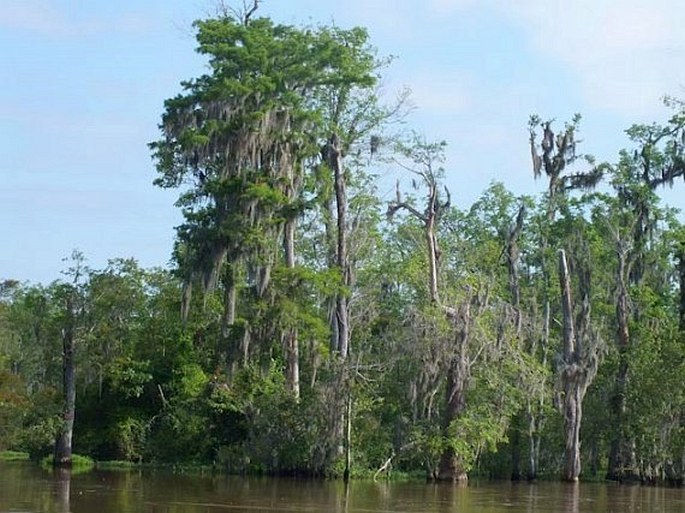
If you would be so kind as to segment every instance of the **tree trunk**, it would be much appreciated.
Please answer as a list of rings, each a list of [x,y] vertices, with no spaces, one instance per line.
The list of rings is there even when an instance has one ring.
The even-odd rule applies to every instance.
[[[522,230],[525,214],[525,207],[522,205],[519,209],[516,221],[514,225],[510,230],[506,241],[505,250],[507,264],[509,287],[513,305],[515,309],[516,319],[516,336],[520,338],[522,326],[521,300],[519,271],[520,255],[518,245],[518,240]]]
[[[235,323],[237,294],[235,275],[234,268],[232,263],[226,263],[225,281],[224,290],[224,312],[222,320],[222,336],[225,340],[228,338],[231,326]]]
[[[538,399],[534,398],[528,402],[529,438],[529,466],[527,478],[530,481],[534,481],[537,479],[538,465],[540,451],[540,447],[542,423],[542,408],[544,405],[541,394]],[[535,406],[538,407],[536,412]]]
[[[559,273],[561,292],[561,296],[563,319],[563,355],[565,363],[571,363],[575,359],[576,349],[576,342],[573,315],[573,308],[571,296],[571,288],[570,279],[566,257],[564,250],[559,250]]]
[[[63,351],[62,356],[63,394],[63,424],[55,445],[54,466],[70,466],[72,461],[72,443],[75,412],[76,391],[75,376],[75,345],[74,332],[75,326],[73,297],[72,299],[71,292],[66,301],[66,322],[62,332]]]
[[[447,373],[445,414],[443,420],[443,435],[447,440],[451,437],[450,428],[452,424],[464,411],[466,407],[466,393],[469,376],[469,363],[468,346],[470,333],[471,313],[471,303],[467,301],[462,308],[461,314],[454,321],[463,324],[457,327],[455,344],[456,352],[452,357]],[[450,445],[443,450],[438,467],[437,479],[441,481],[455,482],[466,481],[468,478],[464,463],[460,457]]]
[[[582,402],[581,391],[582,383],[581,372],[574,324],[570,277],[566,257],[564,250],[559,250],[559,275],[560,281],[563,318],[563,367],[561,373],[561,379],[564,392],[563,403],[565,427],[565,439],[564,462],[562,478],[567,481],[577,481],[581,471],[580,452],[580,425],[582,417]]]
[[[529,423],[529,460],[528,481],[536,481],[539,465],[542,430],[544,426],[545,418],[544,410],[545,404],[545,398],[544,391],[540,391],[537,397],[529,397],[527,406]],[[545,287],[544,297],[543,324],[541,346],[542,356],[541,363],[543,368],[547,368],[547,354],[549,343],[551,308],[550,302],[547,291],[549,287]],[[544,282],[548,281],[546,266],[543,261],[543,268]]]
[[[679,306],[679,329],[681,337],[681,341],[685,341],[685,241],[680,244],[678,252],[679,288],[680,295]],[[677,465],[678,471],[674,482],[682,484],[685,473],[685,448],[681,449],[680,461],[680,465]],[[681,431],[685,426],[685,415],[681,415],[680,424]]]
[[[506,240],[505,249],[510,294],[515,311],[516,336],[521,338],[522,322],[521,301],[519,271],[520,255],[518,245],[518,240],[523,227],[523,223],[525,214],[525,208],[522,204],[518,212],[516,222],[509,232]],[[511,426],[512,431],[511,444],[512,471],[511,476],[511,481],[519,481],[522,475],[521,470],[521,423],[522,417],[520,413],[515,416]]]
[[[324,216],[324,230],[326,246],[326,264],[329,269],[334,269],[337,265],[337,227],[335,222],[336,218],[335,207],[332,195],[326,195],[323,200]],[[331,334],[330,337],[330,345],[331,353],[336,353],[338,349],[338,325],[336,313],[337,313],[337,293],[326,298],[327,319]],[[330,160],[330,150],[328,147],[324,156],[329,167],[332,167]]]
[[[426,238],[428,253],[429,275],[429,296],[432,303],[437,304],[439,303],[438,289],[438,262],[439,256],[436,236],[435,235],[435,215],[431,210],[426,221]]]
[[[468,371],[463,355],[454,357],[448,370],[446,392],[446,405],[445,416],[443,420],[443,430],[446,438],[449,438],[450,425],[462,414],[466,406],[465,400],[467,376]],[[437,478],[440,481],[455,482],[466,481],[468,477],[462,460],[452,447],[448,447],[443,450],[439,464]]]
[[[631,342],[629,327],[630,314],[629,303],[629,295],[627,282],[630,275],[630,266],[627,260],[627,252],[619,245],[618,255],[619,259],[617,278],[617,300],[616,307],[617,329],[617,343],[619,355],[619,366],[616,378],[614,394],[611,403],[615,431],[610,448],[607,476],[611,480],[637,479],[638,476],[634,445],[625,432],[626,399],[627,385],[629,370],[628,353]]]
[[[511,426],[510,448],[511,450],[511,472],[510,479],[513,481],[520,481],[522,476],[521,469],[521,431],[520,427],[521,419],[521,414],[519,413],[512,419]]]
[[[287,387],[295,400],[299,400],[300,394],[299,365],[299,355],[298,334],[296,328],[289,328],[286,334],[286,347],[287,357],[286,380]]]
[[[341,142],[337,134],[333,134],[329,142],[328,155],[328,162],[334,174],[334,185],[336,202],[337,222],[337,233],[336,262],[341,274],[343,287],[347,289],[350,285],[350,268],[347,244],[347,210],[346,183],[342,160],[342,151]],[[350,332],[348,304],[346,291],[337,293],[335,304],[335,318],[337,339],[334,348],[342,359],[346,359],[349,351]]]
[[[580,429],[582,418],[582,397],[581,388],[577,382],[577,376],[574,377],[572,368],[566,371],[564,394],[565,392],[564,403],[565,437],[564,464],[562,478],[566,481],[577,481],[581,472],[580,447]]]
[[[343,478],[345,483],[348,483],[350,478],[351,464],[351,453],[352,417],[352,395],[348,384],[348,391],[346,403],[345,428],[345,466]]]
[[[583,255],[576,264],[580,301],[580,306],[574,318],[574,306],[571,295],[571,280],[564,250],[559,250],[559,273],[563,319],[563,360],[560,372],[560,378],[563,389],[563,409],[565,424],[565,439],[564,462],[562,476],[564,480],[573,482],[577,481],[581,472],[580,447],[580,431],[582,419],[582,405],[587,388],[596,374],[599,356],[598,351],[599,345],[591,326],[591,309],[590,296],[591,274],[588,262]]]
[[[184,326],[186,325],[189,316],[192,297],[192,291],[193,285],[191,279],[193,278],[189,278],[184,281],[182,288],[181,311],[181,319]]]
[[[285,338],[286,364],[286,383],[291,393],[295,400],[299,400],[300,394],[299,367],[299,354],[298,331],[296,326],[291,326],[286,329]],[[295,219],[293,218],[287,221],[285,225],[284,239],[286,267],[289,269],[295,269],[295,247],[294,243],[295,235]]]
[[[608,463],[607,479],[621,481],[638,479],[637,464],[633,444],[626,433],[626,393],[629,368],[626,351],[619,347],[619,367],[616,379],[614,395],[611,402],[611,406],[614,419],[614,436],[611,442]]]
[[[679,328],[681,333],[685,333],[685,242],[684,242],[678,252],[677,256],[678,260],[679,280]]]
[[[349,308],[347,295],[351,286],[351,274],[347,241],[347,201],[346,180],[343,164],[343,153],[342,142],[337,134],[333,133],[328,142],[326,155],[328,166],[333,171],[336,221],[335,230],[335,265],[340,272],[342,289],[336,292],[332,307],[332,353],[337,356],[341,364],[341,384],[346,391],[345,398],[339,404],[339,409],[334,415],[338,418],[333,419],[336,430],[337,447],[335,457],[344,457],[345,471],[345,477],[349,478],[350,450],[348,435],[352,420],[346,413],[351,400],[349,387],[350,383],[346,365],[349,355],[350,329]]]
[[[539,467],[542,433],[545,421],[545,393],[542,389],[536,396],[529,398],[527,406],[529,422],[529,460],[528,481],[536,481]],[[542,368],[547,368],[547,358],[550,336],[551,302],[549,296],[550,273],[546,255],[548,245],[545,237],[541,251],[542,255],[541,269],[543,278],[544,290],[543,297],[544,301],[542,335],[540,344]],[[537,350],[534,343],[530,353],[535,357]]]
[[[227,354],[228,372],[229,378],[235,375],[236,371],[246,363],[244,359],[240,341],[238,339],[234,329],[236,316],[237,288],[235,270],[235,265],[228,260],[225,264],[224,279],[224,308],[221,320],[221,337]],[[247,326],[243,326],[244,331],[248,329]]]

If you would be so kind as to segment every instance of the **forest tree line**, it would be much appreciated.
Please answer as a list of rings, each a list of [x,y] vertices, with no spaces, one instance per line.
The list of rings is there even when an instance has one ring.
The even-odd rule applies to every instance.
[[[378,85],[388,60],[377,56],[363,28],[285,26],[246,12],[196,21],[198,52],[208,59],[207,73],[182,83],[182,92],[164,103],[159,140],[150,144],[160,187],[177,189],[184,223],[177,227],[172,270],[142,268],[132,259],[114,259],[103,269],[91,269],[78,251],[69,259],[63,277],[45,286],[6,279],[0,286],[0,449],[26,450],[35,458],[54,453],[56,463],[69,464],[72,451],[102,460],[214,464],[229,471],[342,476],[422,470],[429,479],[456,481],[473,474],[516,479],[553,475],[575,481],[580,475],[625,480],[682,482],[685,469],[685,231],[674,210],[661,203],[657,191],[685,177],[685,104],[668,98],[673,116],[664,124],[636,125],[626,130],[626,149],[610,163],[583,153],[577,137],[579,116],[562,125],[533,116],[528,124],[532,177],[544,185],[539,196],[517,196],[494,182],[471,207],[453,205],[445,180],[445,146],[404,129],[407,94],[390,101],[381,97]],[[392,167],[400,179],[392,201],[380,199],[376,171]]]

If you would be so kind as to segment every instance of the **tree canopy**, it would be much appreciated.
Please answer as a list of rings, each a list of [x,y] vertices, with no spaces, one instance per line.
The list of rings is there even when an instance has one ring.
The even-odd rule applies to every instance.
[[[443,155],[447,143],[396,129],[406,97],[385,101],[377,88],[388,59],[379,57],[363,28],[305,27],[277,24],[252,12],[242,18],[225,14],[196,22],[197,52],[207,59],[207,73],[181,83],[181,92],[164,103],[158,140],[150,143],[159,187],[177,190],[183,221],[177,228],[171,269],[142,269],[134,259],[112,259],[104,269],[91,269],[76,252],[63,278],[41,285],[8,280],[0,284],[0,449],[17,449],[68,464],[72,451],[102,459],[174,463],[212,463],[230,472],[351,476],[422,470],[429,479],[457,481],[472,475],[519,478],[555,475],[571,481],[592,474],[627,480],[683,482],[685,446],[683,378],[685,355],[685,230],[673,210],[662,204],[656,192],[684,176],[685,107],[677,100],[666,101],[675,113],[665,124],[635,125],[626,130],[626,150],[606,161],[582,153],[578,115],[563,126],[532,115],[528,127],[532,177],[547,180],[539,195],[518,197],[494,182],[473,205],[455,205],[444,181],[454,171]],[[381,164],[399,181],[393,199],[378,194],[376,174]]]

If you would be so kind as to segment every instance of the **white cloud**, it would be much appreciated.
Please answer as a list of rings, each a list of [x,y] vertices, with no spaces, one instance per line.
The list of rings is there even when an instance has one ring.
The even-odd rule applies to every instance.
[[[685,69],[681,64],[685,58],[685,33],[678,25],[685,17],[685,3],[678,0],[656,0],[648,4],[640,0],[613,0],[609,1],[577,0],[573,2],[551,2],[547,0],[531,0],[526,2],[496,3],[503,12],[523,28],[538,51],[565,64],[578,77],[584,97],[593,106],[610,110],[631,117],[647,117],[660,109],[659,99],[665,94],[678,94],[685,83]]]
[[[479,0],[428,0],[427,5],[432,12],[436,14],[451,14],[459,10],[479,5]]]
[[[3,4],[0,10],[0,26],[7,29],[25,31],[55,38],[71,37],[97,34],[106,31],[111,31],[119,33],[140,35],[146,33],[151,29],[156,17],[142,12],[128,12],[112,17],[94,16],[83,16],[88,12],[85,8],[79,17],[66,9],[59,9],[47,0],[3,0]]]
[[[36,0],[8,0],[0,11],[0,26],[10,29],[17,30],[24,30],[43,34],[56,35],[64,35],[69,32],[70,28],[68,23],[61,13],[47,2]]]
[[[422,30],[430,30],[430,21],[445,21],[465,13],[484,12],[506,20],[526,36],[532,49],[550,61],[550,68],[561,66],[567,69],[572,80],[568,85],[569,90],[577,91],[589,106],[633,120],[647,120],[663,114],[660,99],[666,94],[681,95],[685,84],[685,32],[681,27],[685,14],[685,3],[681,0],[543,0],[428,0],[424,2],[380,0],[351,0],[340,13],[385,34],[391,34],[396,42],[423,37]],[[452,76],[446,75],[432,84],[418,76],[412,85],[419,106],[429,108],[437,103],[456,102],[463,87],[457,80],[456,95],[450,95]]]
[[[326,16],[330,19],[324,18],[318,21],[337,24],[343,27],[358,25],[369,28],[372,33],[372,37],[376,38],[379,34],[397,40],[405,40],[414,36],[418,33],[415,22],[414,5],[410,2],[397,2],[397,0],[346,0],[342,2],[335,2],[328,8]],[[322,3],[306,0],[305,4],[316,3],[318,9]],[[294,18],[301,20],[301,16]]]
[[[458,71],[446,71],[439,69],[431,69],[415,70],[412,76],[408,77],[406,84],[411,91],[411,101],[419,109],[432,115],[453,115],[466,110],[472,106],[474,100],[472,92],[475,88],[473,81],[466,72]]]

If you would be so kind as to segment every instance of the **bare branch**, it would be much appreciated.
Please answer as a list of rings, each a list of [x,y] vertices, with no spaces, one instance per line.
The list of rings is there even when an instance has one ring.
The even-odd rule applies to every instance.
[[[386,215],[390,218],[399,210],[403,209],[408,211],[414,216],[425,223],[427,220],[426,216],[420,212],[415,208],[409,204],[405,202],[397,202],[399,203],[390,204],[387,211]]]

